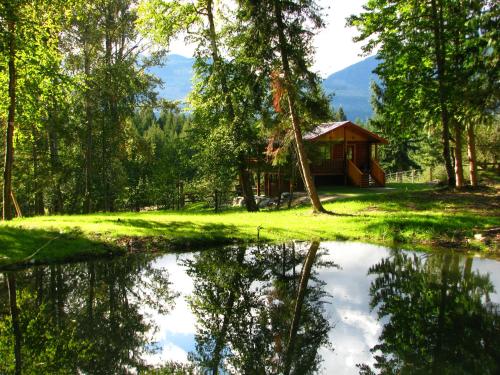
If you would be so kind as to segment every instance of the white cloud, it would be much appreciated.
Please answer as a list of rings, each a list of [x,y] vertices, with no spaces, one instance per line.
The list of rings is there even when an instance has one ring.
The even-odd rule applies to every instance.
[[[373,364],[373,357],[369,350],[377,343],[382,326],[377,320],[375,313],[369,310],[369,288],[372,277],[367,277],[367,269],[389,253],[387,249],[379,246],[352,242],[323,242],[320,247],[327,251],[323,259],[335,262],[340,265],[342,269],[329,269],[321,270],[319,277],[326,282],[325,288],[334,298],[329,308],[328,315],[336,327],[329,332],[329,338],[334,348],[333,353],[324,348],[319,351],[324,360],[323,366],[328,374],[334,368],[336,374],[358,374],[357,363]]]
[[[187,57],[192,57],[194,54],[195,48],[193,44],[187,44],[184,39],[186,35],[181,35],[173,40],[170,44],[170,52],[176,54],[181,55]]]
[[[168,333],[179,334],[194,334],[196,321],[187,302],[186,297],[192,294],[193,288],[193,280],[187,275],[186,270],[183,266],[179,264],[179,260],[183,260],[193,256],[190,254],[184,254],[179,257],[171,254],[158,258],[155,262],[154,268],[163,268],[167,270],[169,275],[169,280],[172,284],[172,291],[179,294],[175,300],[175,304],[172,310],[166,315],[162,315],[153,310],[147,311],[153,318],[159,329],[155,336],[155,341],[160,341],[166,338]]]
[[[172,361],[184,363],[188,362],[188,353],[184,350],[178,346],[170,342],[166,342],[158,353],[148,354],[143,357],[144,360],[148,365],[155,366],[163,364],[168,361]]]
[[[353,327],[362,332],[364,339],[364,341],[369,348],[371,348],[377,344],[379,336],[382,330],[381,323],[375,318],[371,315],[358,310],[346,309],[338,309],[337,311],[341,320],[345,324]]]

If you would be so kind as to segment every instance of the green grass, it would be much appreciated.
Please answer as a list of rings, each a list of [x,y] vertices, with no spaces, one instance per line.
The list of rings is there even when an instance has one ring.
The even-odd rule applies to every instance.
[[[33,258],[41,262],[79,258],[87,256],[100,256],[118,251],[116,244],[126,243],[125,238],[162,236],[163,243],[174,243],[179,247],[188,246],[192,248],[204,244],[226,243],[231,240],[256,241],[259,230],[260,239],[265,241],[304,240],[316,239],[325,240],[355,240],[386,244],[404,244],[406,248],[436,245],[447,245],[457,247],[467,247],[465,240],[481,230],[500,226],[498,193],[495,189],[484,189],[480,191],[451,192],[433,190],[426,185],[409,185],[391,185],[388,190],[342,188],[328,191],[340,198],[324,205],[335,215],[313,215],[309,207],[300,207],[289,210],[269,210],[256,213],[248,213],[240,209],[230,209],[216,214],[198,205],[178,212],[174,211],[103,213],[88,215],[47,216],[18,219],[0,225],[0,263],[13,263],[22,261],[39,250]],[[479,244],[473,244],[475,248],[486,246]]]
[[[4,225],[0,226],[0,265],[12,265],[16,263],[29,263],[34,261],[43,263],[72,260],[86,259],[90,257],[102,257],[124,252],[119,248],[111,242],[107,242],[99,241],[97,236],[91,236],[81,233],[75,228],[70,231],[59,231],[44,228],[40,229],[32,227],[28,229],[16,224],[10,225]]]

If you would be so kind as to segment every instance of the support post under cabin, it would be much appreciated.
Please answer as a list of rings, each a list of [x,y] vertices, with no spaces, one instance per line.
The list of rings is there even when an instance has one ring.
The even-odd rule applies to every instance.
[[[344,184],[347,185],[347,147],[346,130],[346,126],[344,126],[344,140],[343,144],[344,162]]]

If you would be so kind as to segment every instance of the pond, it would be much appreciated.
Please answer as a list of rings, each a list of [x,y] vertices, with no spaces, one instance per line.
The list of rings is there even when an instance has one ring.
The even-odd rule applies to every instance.
[[[195,253],[159,255],[142,254],[92,262],[44,266],[0,274],[0,373],[34,373],[70,373],[105,374],[146,373],[154,367],[162,370],[150,372],[157,374],[205,373],[210,374],[362,374],[381,373],[498,374],[500,370],[500,262],[493,260],[467,257],[455,252],[418,253],[350,242],[314,242],[277,245],[232,246]]]

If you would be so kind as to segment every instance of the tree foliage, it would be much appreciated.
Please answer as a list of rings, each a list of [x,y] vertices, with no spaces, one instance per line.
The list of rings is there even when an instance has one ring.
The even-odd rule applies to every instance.
[[[439,0],[390,2],[379,0],[371,0],[365,5],[362,13],[349,19],[350,24],[357,27],[361,34],[355,40],[365,41],[364,50],[369,53],[376,50],[381,63],[375,70],[382,82],[375,89],[375,105],[376,115],[374,124],[397,142],[411,139],[412,147],[418,147],[418,139],[427,134],[436,134],[439,130],[441,141],[441,160],[446,166],[449,186],[463,187],[462,153],[464,148],[463,135],[465,130],[483,122],[486,117],[495,116],[499,109],[498,76],[500,71],[498,45],[498,2],[484,0],[471,0],[457,1]],[[475,147],[473,136],[468,138],[468,148]],[[476,162],[472,159],[471,166]]]

